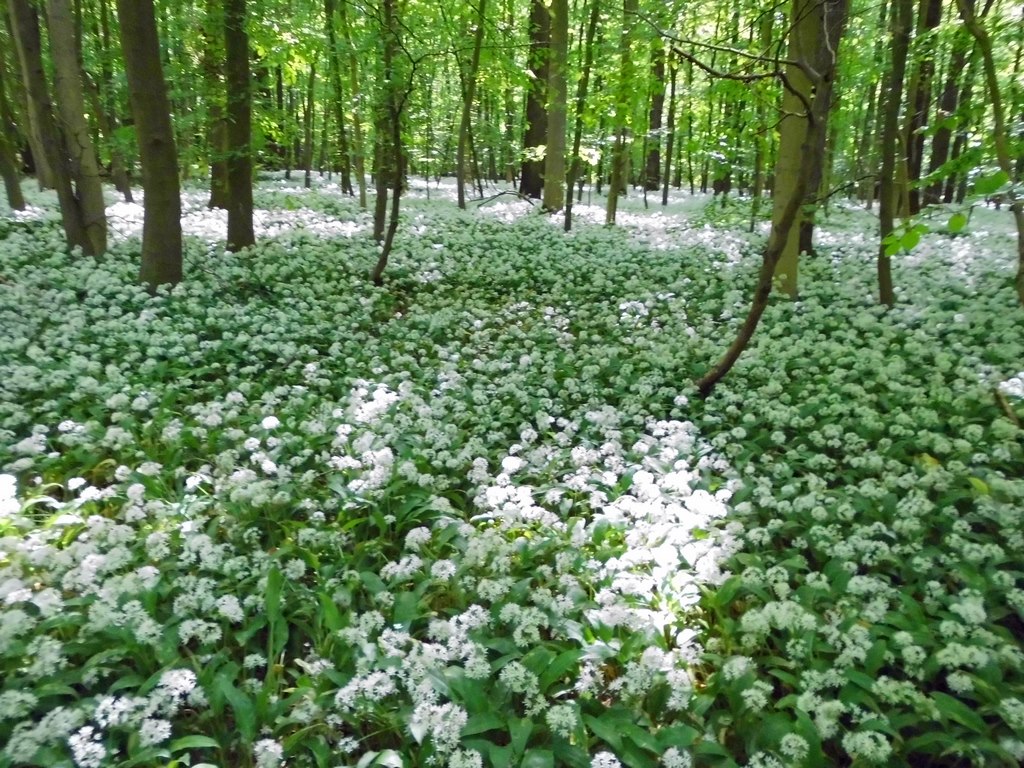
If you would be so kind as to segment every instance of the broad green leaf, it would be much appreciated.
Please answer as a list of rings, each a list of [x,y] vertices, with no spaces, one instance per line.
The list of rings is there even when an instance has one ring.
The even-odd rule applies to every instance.
[[[1004,171],[1000,170],[993,173],[984,175],[977,178],[974,182],[974,190],[976,194],[986,196],[995,192],[1005,185],[1009,180],[1008,176]]]
[[[620,749],[622,744],[620,726],[621,722],[615,719],[609,718],[601,718],[588,715],[584,715],[584,721],[593,734],[617,751]]]
[[[547,667],[539,677],[540,689],[542,693],[546,692],[551,685],[559,680],[570,670],[576,665],[583,652],[579,649],[570,649],[558,655]]]
[[[907,251],[911,251],[919,244],[921,237],[921,233],[916,227],[909,230],[902,235],[899,245],[902,250]]]
[[[484,712],[486,713],[475,714],[469,717],[466,724],[462,729],[461,733],[463,737],[475,735],[489,731],[503,729],[507,720],[492,712]]]
[[[533,722],[528,718],[512,718],[508,720],[508,727],[510,735],[510,744],[514,755],[520,755],[524,753],[530,735],[533,729]]]
[[[951,216],[947,224],[947,229],[952,233],[958,233],[962,231],[968,222],[967,216],[959,212]]]

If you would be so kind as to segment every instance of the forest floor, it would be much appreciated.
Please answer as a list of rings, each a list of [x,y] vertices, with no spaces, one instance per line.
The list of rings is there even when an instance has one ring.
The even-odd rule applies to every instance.
[[[750,202],[674,193],[667,208],[630,196],[614,228],[603,227],[603,200],[585,194],[572,232],[507,193],[456,209],[453,184],[412,182],[384,286],[368,283],[377,254],[368,214],[323,179],[311,190],[273,175],[256,188],[257,247],[240,255],[223,252],[224,219],[197,189],[185,193],[186,282],[152,297],[136,284],[142,206],[110,202],[111,252],[99,261],[65,254],[54,200],[34,193],[29,211],[0,217],[0,588],[0,766],[389,766],[636,768],[703,766],[1014,766],[1024,757],[1024,315],[1014,295],[1011,214],[978,206],[961,233],[943,233],[951,211],[936,213],[911,251],[892,257],[898,305],[886,311],[875,301],[876,218],[839,199],[819,222],[816,254],[802,260],[799,301],[773,300],[749,349],[711,397],[699,399],[692,382],[718,359],[744,318],[768,225],[748,229]]]

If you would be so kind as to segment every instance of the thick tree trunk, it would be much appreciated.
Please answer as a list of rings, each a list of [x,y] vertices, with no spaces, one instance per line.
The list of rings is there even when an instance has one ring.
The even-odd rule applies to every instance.
[[[228,148],[227,169],[229,198],[228,211],[227,250],[237,251],[255,244],[253,217],[251,128],[252,100],[248,36],[245,28],[246,0],[224,0],[225,77],[227,90],[227,144]]]
[[[785,86],[782,103],[783,117],[780,126],[780,145],[775,170],[773,201],[773,230],[785,211],[792,191],[798,183],[804,183],[804,201],[797,213],[796,225],[790,228],[778,262],[776,276],[781,290],[792,298],[797,296],[801,228],[806,216],[802,213],[806,205],[815,205],[821,177],[827,131],[815,131],[813,145],[809,145],[807,139],[808,124],[814,119],[809,110],[813,101],[824,100],[826,113],[832,97],[833,77],[818,80],[814,74],[826,71],[833,59],[846,16],[835,16],[838,3],[827,0],[795,0],[792,10],[792,27],[790,32]],[[804,164],[808,151],[818,160],[806,170]]]
[[[12,111],[6,89],[6,82],[7,74],[2,55],[0,58],[0,173],[2,177],[9,206],[13,210],[25,210],[26,204],[20,182],[20,176],[16,162],[16,153],[19,140]]]
[[[546,90],[549,79],[550,15],[544,0],[531,0],[529,23],[530,41],[530,51],[527,65],[531,75],[526,99],[526,129],[523,143],[524,155],[521,171],[519,193],[540,200],[543,188],[543,159],[537,157],[547,138]]]
[[[88,250],[94,256],[106,251],[107,227],[104,198],[95,148],[85,116],[85,101],[78,43],[71,6],[68,0],[46,0],[50,49],[54,72],[54,90],[60,121],[65,133],[66,146],[69,153],[69,165],[90,246]]]
[[[485,31],[486,13],[486,0],[478,0],[478,11],[475,28],[473,49],[469,68],[466,73],[456,155],[457,200],[459,209],[465,209],[466,157],[467,146],[470,141],[471,117],[476,94],[477,78]]]
[[[547,131],[542,208],[549,212],[555,212],[563,207],[565,200],[567,106],[568,23],[569,5],[568,0],[552,0],[550,8],[550,62],[547,89]]]
[[[45,163],[52,175],[52,182],[58,196],[64,232],[70,248],[79,247],[87,254],[96,255],[86,229],[86,225],[79,201],[73,190],[68,162],[69,153],[64,138],[56,122],[45,76],[38,15],[35,8],[26,0],[7,0],[28,104],[29,121],[37,135],[41,155],[36,158],[37,164]]]
[[[885,101],[881,111],[882,123],[880,183],[879,200],[879,232],[880,240],[877,261],[877,270],[880,302],[891,307],[895,301],[891,270],[888,239],[893,232],[898,193],[896,176],[897,154],[899,143],[899,113],[903,92],[908,50],[913,21],[913,0],[894,0],[891,24],[891,42],[892,58],[891,67],[883,90]]]
[[[177,157],[166,85],[160,59],[160,49],[152,0],[118,0],[117,4],[125,69],[138,141],[145,198],[140,280],[153,289],[162,284],[177,284],[182,278],[181,205]]]

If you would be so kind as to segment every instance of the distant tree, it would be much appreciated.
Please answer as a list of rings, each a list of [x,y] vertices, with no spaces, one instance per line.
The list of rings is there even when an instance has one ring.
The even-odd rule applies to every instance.
[[[547,125],[542,208],[551,212],[558,211],[563,207],[565,198],[567,107],[568,27],[569,4],[568,0],[552,0],[549,11],[550,25],[548,78],[546,92]]]
[[[519,188],[520,193],[540,200],[543,190],[543,160],[539,156],[543,151],[548,133],[547,123],[546,94],[549,78],[550,54],[550,10],[545,0],[530,0],[529,28],[530,46],[527,67],[529,75],[526,97],[526,126],[523,144],[523,157]]]
[[[161,63],[160,48],[152,0],[116,0],[121,32],[121,45],[139,148],[145,202],[140,279],[152,289],[163,284],[176,284],[182,280],[182,246],[180,190],[177,154],[164,75]]]

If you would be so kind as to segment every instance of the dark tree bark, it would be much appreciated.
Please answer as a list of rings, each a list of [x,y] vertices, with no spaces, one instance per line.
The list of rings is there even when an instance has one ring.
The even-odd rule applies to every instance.
[[[529,21],[530,49],[527,67],[531,73],[526,104],[526,129],[523,144],[525,157],[522,163],[519,192],[532,198],[541,199],[543,187],[543,160],[533,157],[545,143],[548,132],[547,124],[546,95],[549,71],[550,15],[544,0],[531,0],[531,9]]]
[[[311,64],[308,75],[306,100],[303,109],[303,128],[304,132],[303,147],[303,156],[302,160],[304,172],[304,188],[311,188],[315,125],[315,101],[314,103],[316,75],[315,65]]]
[[[227,243],[228,250],[237,251],[255,244],[253,215],[251,128],[252,101],[248,35],[245,28],[246,0],[224,0],[225,66],[227,117],[227,172],[229,193]]]
[[[117,0],[117,6],[121,32],[121,43],[129,92],[138,140],[145,200],[140,280],[153,289],[162,284],[176,284],[182,280],[182,253],[181,210],[178,164],[166,85],[160,59],[160,48],[152,0]]]
[[[548,212],[555,212],[562,209],[565,201],[567,105],[567,79],[569,23],[569,0],[552,0],[550,6],[550,48],[549,75],[547,85],[547,111],[548,117],[544,174],[543,209]]]
[[[206,139],[210,170],[210,197],[207,208],[227,210],[229,203],[227,172],[227,123],[224,104],[225,88],[223,74],[223,20],[218,0],[207,0],[202,29],[203,49],[201,62],[208,98],[206,121]]]
[[[666,207],[668,203],[670,182],[672,177],[672,167],[676,136],[676,90],[678,71],[678,63],[671,57],[668,63],[670,69],[669,80],[668,108],[666,132],[667,132],[666,141],[665,164],[664,173],[662,181],[662,193],[661,204]]]
[[[938,100],[935,118],[937,127],[932,139],[928,175],[936,174],[939,170],[950,158],[953,130],[952,123],[959,108],[960,82],[965,75],[972,48],[970,35],[962,28],[957,31],[953,43],[945,79]],[[944,184],[942,178],[937,178],[924,189],[923,202],[926,206],[941,203]]]
[[[6,86],[7,72],[2,56],[0,56],[0,175],[2,176],[9,207],[14,210],[25,210],[26,204],[20,182],[20,176],[16,162],[16,153],[19,141],[12,110],[7,94]]]
[[[934,48],[930,35],[940,24],[942,12],[942,0],[921,0],[920,16],[916,36],[924,41],[921,49],[915,57],[916,67],[911,79],[911,86],[908,92],[909,109],[905,134],[909,205],[910,214],[915,215],[920,212],[922,195],[919,186],[923,164],[925,137],[922,130],[927,123],[931,100],[932,84],[935,69]]]
[[[403,175],[403,154],[401,130],[401,119],[405,99],[399,92],[396,81],[395,62],[400,42],[399,34],[400,22],[396,0],[382,0],[382,62],[385,87],[382,89],[378,106],[378,133],[383,135],[378,136],[376,177],[377,209],[381,230],[387,217],[387,224],[380,255],[371,275],[373,285],[381,285],[398,226]],[[388,185],[388,174],[392,185],[390,215],[386,216]],[[377,228],[377,216],[375,216],[375,232]]]
[[[648,124],[648,130],[649,150],[647,154],[644,175],[645,190],[654,191],[660,189],[661,157],[661,141],[662,115],[664,108],[666,86],[665,79],[665,47],[659,40],[652,51],[651,75],[652,85]]]

